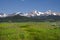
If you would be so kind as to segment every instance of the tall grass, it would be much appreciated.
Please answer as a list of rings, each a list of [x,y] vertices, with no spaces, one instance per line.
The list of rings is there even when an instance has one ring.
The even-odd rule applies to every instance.
[[[0,40],[60,40],[60,30],[59,25],[55,22],[51,23],[53,22],[22,22],[20,23],[0,23]],[[55,24],[54,25],[54,23],[55,23]]]

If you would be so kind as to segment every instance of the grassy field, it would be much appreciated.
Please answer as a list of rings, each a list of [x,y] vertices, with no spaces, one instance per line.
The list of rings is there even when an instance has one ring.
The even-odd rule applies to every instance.
[[[0,23],[0,40],[60,40],[60,26],[59,22],[22,22],[16,23],[18,22],[14,23],[10,23],[6,22],[4,23]]]

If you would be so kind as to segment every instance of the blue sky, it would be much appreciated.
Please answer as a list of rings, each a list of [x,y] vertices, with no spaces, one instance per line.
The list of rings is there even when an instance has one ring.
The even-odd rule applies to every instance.
[[[22,12],[27,12],[31,11],[35,9],[39,11],[43,11],[52,10],[58,12],[60,12],[60,0],[0,0],[0,12],[7,13]]]

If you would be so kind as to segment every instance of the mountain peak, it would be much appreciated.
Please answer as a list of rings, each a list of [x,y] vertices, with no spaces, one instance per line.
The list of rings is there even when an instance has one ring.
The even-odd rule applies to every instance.
[[[17,15],[30,17],[39,16],[43,16],[54,15],[59,15],[60,17],[60,13],[54,12],[50,10],[46,11],[47,12],[43,12],[37,11],[36,9],[31,12],[27,13],[18,12],[11,14],[0,13],[0,17],[12,16]]]

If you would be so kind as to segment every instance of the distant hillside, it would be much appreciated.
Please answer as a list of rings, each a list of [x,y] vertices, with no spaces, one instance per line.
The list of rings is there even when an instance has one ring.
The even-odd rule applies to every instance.
[[[41,16],[29,17],[17,15],[12,16],[4,17],[0,18],[0,22],[20,22],[33,21],[37,22],[44,21],[59,21],[60,20],[60,16],[48,15],[50,16]]]

